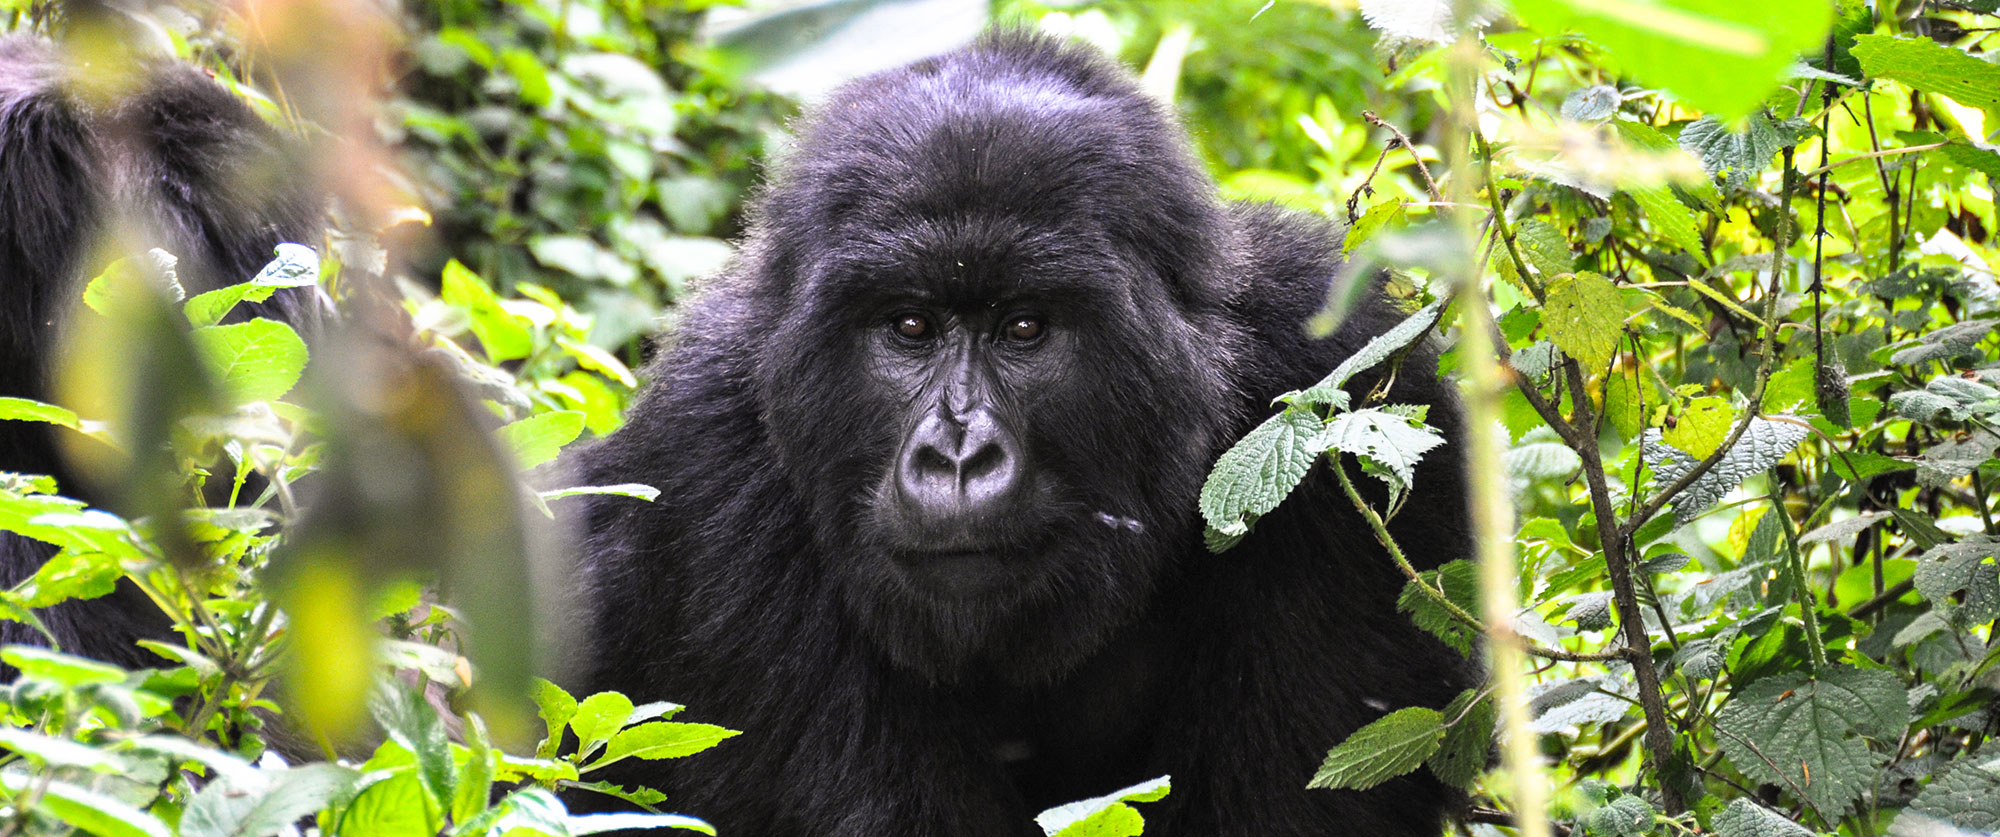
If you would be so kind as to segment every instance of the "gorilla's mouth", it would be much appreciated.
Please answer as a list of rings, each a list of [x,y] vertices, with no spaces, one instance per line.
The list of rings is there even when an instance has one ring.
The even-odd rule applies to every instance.
[[[1002,590],[1019,586],[1024,576],[1031,571],[1026,557],[1018,549],[995,547],[984,549],[958,549],[929,552],[899,552],[893,556],[893,564],[898,575],[911,586],[941,597],[963,599],[988,597]]]

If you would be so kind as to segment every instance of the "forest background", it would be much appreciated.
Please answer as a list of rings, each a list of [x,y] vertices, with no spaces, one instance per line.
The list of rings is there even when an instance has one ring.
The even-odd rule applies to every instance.
[[[0,526],[63,547],[43,572],[0,595],[0,616],[33,622],[32,609],[134,580],[182,627],[154,669],[132,672],[38,648],[0,649],[22,677],[5,688],[0,826],[6,833],[279,834],[306,817],[326,834],[574,834],[624,827],[707,828],[691,815],[569,815],[553,790],[586,787],[656,807],[665,795],[591,780],[606,763],[725,747],[731,733],[616,694],[572,696],[530,675],[563,620],[562,604],[532,601],[549,510],[580,491],[654,496],[647,486],[546,486],[558,451],[615,430],[658,334],[671,335],[676,304],[729,257],[748,194],[810,84],[865,69],[870,34],[947,45],[991,17],[1099,42],[1178,108],[1226,196],[1280,202],[1341,220],[1355,269],[1386,269],[1413,319],[1365,354],[1372,365],[1434,329],[1457,338],[1445,364],[1465,383],[1474,437],[1483,554],[1410,580],[1407,615],[1468,651],[1484,631],[1496,677],[1444,710],[1401,709],[1330,749],[1313,785],[1360,788],[1421,768],[1472,790],[1474,833],[1955,835],[1999,832],[2000,538],[1992,507],[2000,394],[1994,237],[2000,94],[1995,0],[1514,2],[1511,9],[1454,9],[1449,2],[1006,2],[919,24],[887,2],[809,3],[780,14],[652,0],[439,0],[392,12],[337,3],[169,3],[121,12],[113,36],[92,35],[47,2],[0,0],[7,28],[129,45],[137,38],[211,70],[264,116],[315,146],[341,197],[319,254],[287,247],[253,284],[168,305],[144,292],[147,259],[117,261],[84,295],[57,405],[0,399],[0,418],[72,428],[81,457],[109,482],[138,487],[111,510],[82,508],[45,477],[0,477]],[[1316,388],[1292,397],[1273,422],[1313,433],[1253,432],[1218,468],[1202,506],[1218,556],[1319,457],[1352,457],[1403,498],[1413,462],[1436,441],[1409,411]],[[306,344],[281,323],[217,324],[239,300],[312,281],[341,297],[365,338]],[[1045,814],[1051,835],[1135,835],[1164,782]],[[290,764],[270,748],[280,730],[305,731],[327,758]],[[136,381],[183,408],[160,421],[135,420]],[[268,487],[206,486],[221,460],[267,475]],[[291,483],[346,502],[337,521],[298,504]],[[358,751],[336,745],[371,719],[387,739]],[[546,487],[514,501],[516,471]],[[402,456],[347,456],[363,440]],[[380,485],[425,487],[384,503]]]

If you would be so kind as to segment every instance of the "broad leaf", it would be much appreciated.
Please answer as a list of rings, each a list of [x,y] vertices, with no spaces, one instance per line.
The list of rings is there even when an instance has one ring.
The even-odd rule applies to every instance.
[[[1414,485],[1414,468],[1425,452],[1445,443],[1437,431],[1419,421],[1383,409],[1368,409],[1338,415],[1326,423],[1321,441],[1324,448],[1347,452],[1360,458],[1366,470],[1388,482],[1393,490],[1407,490]]]
[[[1717,718],[1722,748],[1739,770],[1759,781],[1776,784],[1830,819],[1840,817],[1873,783],[1878,768],[1888,757],[1870,750],[1863,738],[1894,743],[1903,732],[1910,716],[1903,684],[1890,671],[1844,667],[1829,668],[1813,679],[1789,675],[1761,679],[1741,687]]]
[[[1744,798],[1739,798],[1732,801],[1714,820],[1714,826],[1719,837],[1814,837],[1814,833],[1784,816],[1773,812]]]
[[[1981,623],[2000,618],[2000,539],[1982,534],[1974,534],[1960,542],[1943,544],[1927,549],[1919,558],[1913,576],[1914,586],[1924,598],[1933,602],[1955,602],[1961,607],[1964,618],[1973,623]]]
[[[1319,443],[1323,423],[1308,411],[1290,407],[1262,423],[1219,458],[1200,492],[1199,508],[1210,528],[1229,536],[1247,533],[1249,521],[1271,511],[1298,485],[1325,446]]]
[[[1414,770],[1439,750],[1445,735],[1444,718],[1437,710],[1424,707],[1408,707],[1389,714],[1358,730],[1330,751],[1325,760],[1308,784],[1310,788],[1348,789],[1363,790]]]
[[[1677,524],[1684,524],[1715,504],[1749,476],[1767,470],[1781,462],[1809,433],[1809,429],[1789,421],[1776,421],[1754,416],[1743,435],[1724,457],[1673,500]],[[1654,471],[1654,486],[1663,488],[1693,469],[1698,460],[1684,452],[1662,444],[1659,430],[1648,430],[1645,434],[1642,454],[1648,467]]]
[[[1577,359],[1586,374],[1598,374],[1607,367],[1622,335],[1624,312],[1622,297],[1610,279],[1596,273],[1582,272],[1558,278],[1549,284],[1542,323],[1552,341],[1566,354]]]
[[[1127,803],[1156,801],[1165,797],[1170,791],[1170,777],[1162,776],[1102,796],[1070,803],[1045,810],[1035,817],[1036,822],[1050,837],[1133,837],[1141,832],[1129,828],[1142,823],[1137,814]]]
[[[1883,34],[1867,34],[1856,37],[1852,51],[1869,77],[1898,81],[1912,87],[1945,95],[1963,105],[1974,108],[2000,108],[2000,67],[1958,49],[1945,46],[1927,37],[1900,37]]]

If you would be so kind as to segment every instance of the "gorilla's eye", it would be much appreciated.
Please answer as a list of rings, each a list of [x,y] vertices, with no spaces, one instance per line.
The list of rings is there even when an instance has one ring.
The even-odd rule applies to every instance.
[[[1004,336],[1009,340],[1025,342],[1037,339],[1045,332],[1044,323],[1040,318],[1032,316],[1020,316],[1009,320],[1003,331]]]
[[[892,321],[892,328],[901,337],[912,340],[920,340],[928,338],[933,335],[933,328],[929,319],[921,314],[913,313],[906,313],[895,316]]]

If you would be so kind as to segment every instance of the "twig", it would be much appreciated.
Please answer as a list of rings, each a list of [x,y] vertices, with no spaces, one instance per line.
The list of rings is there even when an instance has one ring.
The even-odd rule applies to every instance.
[[[1411,140],[1399,129],[1371,111],[1364,110],[1362,116],[1368,123],[1388,130],[1393,136],[1397,143],[1408,150],[1422,177],[1432,202],[1441,202],[1445,200],[1430,172]]]

